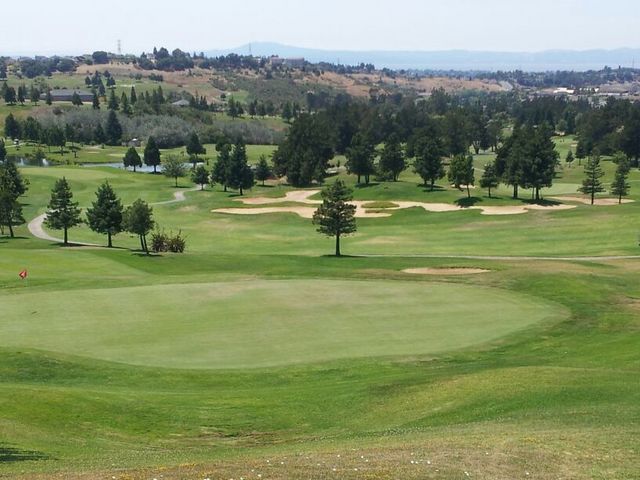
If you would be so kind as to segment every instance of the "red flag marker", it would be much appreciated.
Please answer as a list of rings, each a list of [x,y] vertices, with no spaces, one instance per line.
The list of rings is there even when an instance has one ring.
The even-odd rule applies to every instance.
[[[27,269],[23,270],[19,273],[19,277],[24,280],[25,279],[27,278],[28,274]]]

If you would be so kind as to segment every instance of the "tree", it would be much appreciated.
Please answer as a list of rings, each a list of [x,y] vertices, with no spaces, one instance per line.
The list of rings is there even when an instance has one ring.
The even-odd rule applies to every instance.
[[[183,159],[176,155],[167,155],[162,161],[163,174],[169,178],[174,178],[175,182],[175,187],[178,188],[178,178],[186,176],[187,169],[184,163]]]
[[[614,179],[611,185],[611,193],[618,197],[619,203],[620,205],[622,202],[622,198],[629,194],[630,185],[627,180],[629,174],[630,166],[625,158],[619,158],[615,174]]]
[[[400,140],[396,134],[392,134],[387,138],[381,153],[378,168],[379,166],[380,175],[384,178],[391,178],[395,183],[398,179],[400,173],[406,169],[405,155]]]
[[[60,154],[64,156],[64,148],[66,144],[66,139],[65,132],[60,126],[54,125],[47,130],[48,145],[60,147]]]
[[[5,128],[4,126],[5,137],[12,139],[17,139],[21,137],[21,126],[19,122],[12,113],[9,113],[5,119]]]
[[[0,139],[0,163],[4,162],[6,157],[7,152],[6,149],[5,144],[3,139]]]
[[[69,185],[65,177],[61,179],[57,180],[51,193],[51,197],[46,215],[46,225],[50,228],[64,231],[64,246],[68,245],[68,229],[73,227],[82,223],[81,214],[81,210],[78,206],[78,203],[73,201],[73,194]]]
[[[125,154],[123,158],[123,163],[125,168],[132,167],[135,174],[136,168],[142,166],[142,162],[140,157],[137,151],[134,147],[130,147]]]
[[[96,193],[96,201],[92,202],[92,207],[88,209],[86,214],[88,225],[92,231],[102,234],[106,234],[108,238],[108,247],[112,248],[112,236],[116,235],[122,231],[123,223],[123,207],[120,200],[117,196],[108,182],[104,182],[98,189]]]
[[[209,175],[206,169],[203,165],[199,165],[193,170],[192,175],[192,181],[196,184],[200,185],[203,191],[205,186],[209,183]]]
[[[513,187],[513,198],[518,199],[518,188],[522,179],[522,164],[525,153],[525,146],[526,140],[523,128],[516,127],[510,137],[506,139],[502,145],[497,150],[497,154],[495,162],[496,171],[502,182]]]
[[[626,154],[629,159],[633,160],[633,166],[637,167],[639,165],[640,155],[640,106],[634,104],[628,117],[624,123],[624,127],[621,138],[620,144],[622,151]]]
[[[347,160],[346,165],[348,172],[357,175],[357,183],[361,184],[361,177],[364,176],[366,185],[370,183],[370,175],[375,172],[374,158],[375,150],[374,144],[362,133],[358,133],[353,136],[350,146],[346,150],[346,156]]]
[[[551,129],[543,125],[533,128],[529,127],[525,129],[524,144],[524,155],[521,161],[521,171],[520,186],[524,188],[532,188],[535,193],[535,199],[540,201],[540,189],[544,187],[551,187],[555,173],[555,168],[558,162],[559,154],[555,149],[555,145],[551,138],[552,133]]]
[[[584,168],[585,178],[579,190],[586,195],[590,195],[592,206],[595,202],[595,196],[596,194],[604,191],[604,187],[600,179],[605,175],[600,164],[600,158],[599,154],[596,150],[589,158]]]
[[[145,165],[149,166],[153,166],[154,170],[154,174],[158,172],[156,170],[158,165],[160,165],[161,155],[154,138],[150,136],[145,147],[143,156]]]
[[[74,92],[72,96],[72,100],[71,101],[72,105],[77,106],[82,106],[83,104],[82,100],[80,96],[77,92]]]
[[[313,216],[313,224],[318,226],[317,232],[330,237],[335,237],[335,257],[341,257],[340,242],[341,237],[355,232],[357,228],[355,218],[356,206],[349,203],[353,198],[351,190],[346,186],[342,180],[336,180],[335,183],[325,188],[322,193],[323,203],[316,211]]]
[[[94,91],[93,95],[92,104],[92,108],[95,110],[99,110],[100,108],[100,101],[98,96],[96,92]]]
[[[282,112],[282,117],[287,123],[290,122],[291,118],[293,117],[293,113],[291,103],[287,102],[283,105]]]
[[[135,234],[139,236],[142,251],[148,254],[149,252],[147,244],[146,237],[150,231],[154,228],[155,223],[153,217],[153,210],[146,202],[138,198],[133,204],[126,209],[123,215],[123,228],[128,232]]]
[[[235,146],[231,155],[227,172],[227,183],[230,188],[239,190],[240,195],[243,195],[243,190],[252,187],[254,183],[254,176],[253,172],[247,163],[246,147],[242,141],[238,141]]]
[[[5,103],[9,105],[13,105],[16,103],[17,99],[16,92],[14,88],[12,87],[7,87],[4,92],[4,99]]]
[[[202,145],[198,136],[195,132],[191,134],[187,143],[186,150],[189,155],[193,155],[197,158],[198,154],[206,154],[206,149]]]
[[[584,144],[582,141],[578,141],[576,149],[576,153],[575,155],[579,162],[578,163],[580,167],[583,159],[587,157],[585,149]]]
[[[444,145],[440,138],[434,135],[422,135],[416,142],[414,148],[416,156],[414,164],[414,170],[422,179],[425,185],[430,184],[430,190],[433,191],[435,184],[437,180],[444,177],[445,173],[442,157],[447,153]]]
[[[30,100],[32,104],[37,105],[40,99],[40,93],[39,89],[32,85],[30,89]]]
[[[113,90],[111,88],[109,97],[107,107],[108,105],[108,109],[114,111],[119,109],[119,103],[116,97],[114,88]]]
[[[131,105],[135,105],[137,102],[137,96],[136,91],[134,86],[132,86],[130,92],[130,101]]]
[[[22,213],[22,206],[18,200],[27,190],[27,182],[23,179],[14,163],[9,161],[0,163],[0,227],[6,226],[9,228],[10,236],[14,237],[13,227],[25,223]],[[4,143],[0,141],[0,161],[4,158],[3,151],[4,147]]]
[[[125,92],[122,92],[121,98],[120,102],[122,111],[125,115],[131,115],[133,112],[131,105],[127,96]]]
[[[574,155],[572,150],[570,149],[567,154],[565,159],[566,163],[571,164],[574,160]]]
[[[267,159],[266,155],[261,155],[255,171],[255,176],[257,180],[262,181],[262,186],[264,186],[267,179],[271,177],[272,171]]]
[[[228,181],[228,175],[230,159],[231,146],[227,143],[220,145],[217,158],[212,170],[211,178],[213,182],[223,185],[225,193],[227,191]]]
[[[50,106],[53,102],[53,98],[51,94],[51,90],[48,90],[46,94],[45,101],[46,104]]]
[[[106,135],[104,131],[104,129],[101,124],[98,124],[95,128],[93,134],[94,139],[96,143],[101,144],[105,143],[106,141]]]
[[[118,145],[121,143],[123,131],[120,123],[114,110],[110,110],[108,114],[107,119],[105,130],[106,140],[107,138],[107,144],[114,146]]]
[[[497,188],[499,184],[499,179],[494,163],[485,164],[483,174],[480,180],[480,184],[481,188],[487,188],[489,198],[491,198],[491,188]]]
[[[473,161],[473,156],[469,154],[466,155],[462,154],[460,155],[456,155],[451,161],[448,177],[449,181],[454,184],[456,188],[461,189],[462,185],[466,186],[468,198],[470,198],[470,186],[475,184]]]

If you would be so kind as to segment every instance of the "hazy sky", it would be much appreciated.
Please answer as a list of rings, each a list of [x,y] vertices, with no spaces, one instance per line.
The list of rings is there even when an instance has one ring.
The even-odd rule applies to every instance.
[[[154,45],[191,51],[236,47],[250,42],[271,41],[299,46],[326,49],[372,50],[441,50],[454,49],[520,51],[537,51],[551,49],[576,49],[640,47],[640,7],[637,0],[539,0],[531,1],[509,0],[315,0],[311,1],[275,0],[115,0],[92,2],[76,0],[31,0],[21,14],[14,2],[11,19],[6,8],[0,26],[0,53],[82,53],[100,49],[115,51],[117,40],[121,38],[124,52],[135,53],[151,50]]]

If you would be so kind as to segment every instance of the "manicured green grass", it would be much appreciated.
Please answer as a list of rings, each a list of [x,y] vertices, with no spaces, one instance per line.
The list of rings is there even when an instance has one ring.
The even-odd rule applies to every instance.
[[[345,254],[381,253],[395,256],[331,258],[332,240],[319,236],[311,222],[293,215],[236,216],[212,214],[213,208],[240,206],[234,193],[215,189],[186,193],[187,202],[153,206],[157,221],[167,229],[182,229],[188,243],[185,255],[146,256],[126,249],[67,248],[31,238],[23,225],[17,239],[0,238],[0,476],[31,478],[112,478],[307,478],[468,478],[502,478],[577,479],[634,478],[638,470],[638,423],[640,419],[640,326],[638,310],[640,268],[636,260],[598,261],[494,261],[416,258],[409,254],[584,255],[637,254],[637,204],[493,217],[474,211],[435,214],[416,209],[394,212],[391,218],[358,220],[359,233],[343,242]],[[175,191],[169,178],[103,168],[58,167],[22,170],[31,182],[24,209],[28,219],[44,211],[54,179],[66,175],[82,207],[89,205],[99,184],[107,178],[127,205],[139,196],[151,202],[170,200]],[[357,188],[357,198],[378,202],[406,199],[453,202],[465,194],[449,188],[427,193],[408,171],[399,182]],[[418,267],[478,267],[491,273],[461,277],[408,275],[401,270]],[[255,187],[250,195],[283,197],[289,186]],[[105,241],[84,226],[71,231],[71,240]],[[115,246],[137,248],[135,237],[117,235]],[[576,184],[581,172],[563,170],[560,183]],[[514,204],[506,197],[492,201],[477,193],[483,203]],[[16,274],[26,267],[30,275],[24,282]]]

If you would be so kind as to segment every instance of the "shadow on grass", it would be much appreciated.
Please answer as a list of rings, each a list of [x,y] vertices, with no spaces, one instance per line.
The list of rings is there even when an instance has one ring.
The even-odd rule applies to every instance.
[[[257,185],[253,187],[256,188],[260,188],[271,189],[277,187],[274,185]]]
[[[455,201],[456,202],[454,203],[463,208],[468,208],[474,206],[479,203],[483,202],[483,199],[479,197],[465,197],[459,199]]]
[[[434,185],[433,188],[429,185],[428,185],[421,184],[417,186],[422,189],[423,193],[432,193],[441,192],[447,190],[443,187],[438,185]]]
[[[355,188],[359,189],[363,189],[375,187],[380,185],[380,182],[371,182],[368,184],[364,183],[358,184],[355,185]]]
[[[537,200],[533,199],[520,199],[523,204],[533,205],[550,206],[554,206],[561,205],[562,203],[558,201],[541,199]]]
[[[0,444],[0,464],[5,463],[9,463],[26,461],[43,460],[49,459],[49,456],[41,452],[33,451],[22,450],[4,445]]]

